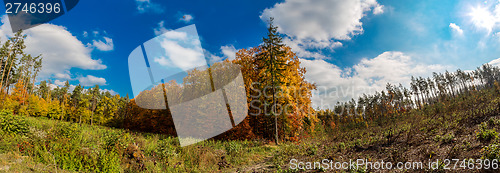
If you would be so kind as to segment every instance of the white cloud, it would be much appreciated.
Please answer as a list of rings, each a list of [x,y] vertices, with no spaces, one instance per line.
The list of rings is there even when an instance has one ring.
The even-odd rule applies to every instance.
[[[42,69],[39,75],[41,79],[53,77],[64,79],[70,78],[69,70],[73,68],[78,68],[86,70],[98,70],[107,69],[106,65],[103,65],[101,60],[92,59],[91,54],[91,49],[87,47],[79,40],[68,31],[65,27],[51,24],[45,24],[29,29],[24,32],[27,36],[25,40],[26,48],[26,53],[33,55],[42,55],[43,59],[42,64]],[[4,42],[6,38],[13,36],[10,25],[5,14],[1,20],[3,24],[0,28],[0,37]]]
[[[493,36],[499,38],[500,41],[500,32],[497,32],[493,34]]]
[[[317,41],[327,41],[331,39],[344,40],[348,40],[352,36],[363,32],[362,23],[360,20],[365,16],[365,12],[369,11],[374,7],[381,6],[374,0],[353,0],[349,1],[339,0],[286,0],[285,2],[276,4],[273,8],[265,9],[260,17],[263,20],[267,20],[271,17],[275,18],[276,25],[279,26],[279,32],[296,37],[298,39],[311,39]]]
[[[169,58],[163,57],[158,57],[160,58],[155,58],[154,61],[163,66],[173,66]]]
[[[49,83],[48,86],[50,90],[52,90],[58,87],[56,84],[53,84]]]
[[[450,23],[449,26],[456,35],[461,36],[463,35],[463,30],[459,27],[461,26],[459,26],[454,23]]]
[[[165,33],[164,37],[171,40],[186,40],[187,38],[187,34],[186,32],[172,31],[168,31],[170,32]]]
[[[185,32],[181,32],[165,28],[164,23],[164,21],[160,21],[157,27],[153,29],[156,36],[158,36],[164,34],[166,35],[162,36],[168,39],[175,40],[183,40],[187,39],[188,34]]]
[[[384,13],[384,5],[376,5],[378,6],[374,7],[373,12],[374,15],[380,14]]]
[[[58,87],[64,87],[65,83],[65,81],[61,81],[57,80],[52,84],[48,84],[51,90],[52,90]],[[100,88],[100,92],[110,92],[111,95],[117,95],[119,94],[115,91],[111,89],[104,89]],[[71,94],[76,87],[76,85],[71,85],[70,83],[68,90],[69,94],[70,92]],[[84,92],[88,91],[88,89],[84,89]],[[89,86],[89,87],[93,87],[96,85],[91,85],[93,86]]]
[[[179,20],[184,22],[187,23],[191,22],[194,18],[192,15],[188,14],[184,14]]]
[[[208,62],[209,64],[213,64],[217,62],[221,62],[224,58],[220,56],[215,55],[208,51],[209,50],[204,50],[204,54],[206,58],[207,60],[208,58]]]
[[[306,57],[325,58],[320,54],[306,50],[309,49],[323,49],[327,47],[332,49],[342,44],[336,40],[350,40],[352,36],[363,33],[363,29],[361,19],[365,16],[367,12],[373,11],[373,14],[379,14],[383,13],[383,6],[379,4],[376,0],[352,0],[348,1],[340,0],[285,0],[285,2],[275,4],[272,8],[265,9],[260,17],[262,20],[267,21],[270,17],[274,17],[276,26],[279,26],[278,31],[289,36],[288,43],[298,54]]]
[[[165,39],[161,41],[161,46],[164,50],[166,54],[166,57],[158,57],[154,58],[154,61],[163,66],[177,67],[182,69],[186,71],[196,67],[205,66],[206,62],[204,56],[203,51],[198,50],[197,47],[191,48],[180,45],[177,41],[174,41],[169,39]],[[173,34],[170,36],[178,36],[178,34]],[[190,46],[196,46],[195,44]],[[168,32],[173,32],[172,30]]]
[[[154,28],[154,32],[156,36],[157,34],[157,36],[167,32],[168,30],[169,32],[169,30],[165,28],[164,23],[164,21],[160,21],[158,24],[158,27],[156,28]]]
[[[153,61],[162,66],[180,68],[184,70],[190,70],[197,67],[206,66],[208,61],[204,58],[206,57],[208,58],[209,62],[216,62],[219,57],[212,54],[208,51],[201,48],[201,44],[199,39],[195,39],[190,35],[186,32],[173,30],[168,29],[164,27],[164,21],[158,22],[158,27],[153,29],[157,36],[161,35],[158,41],[159,41],[162,48],[163,48],[164,56],[153,57]]]
[[[135,0],[137,5],[137,9],[139,12],[140,13],[152,12],[155,13],[162,13],[163,11],[162,7],[159,4],[151,2],[151,0]]]
[[[301,40],[293,40],[288,37],[283,38],[283,43],[291,48],[295,52],[296,52],[297,56],[304,58],[311,58],[324,59],[328,58],[324,55],[320,53],[319,49],[325,49],[332,50],[335,48],[340,47],[343,45],[341,42],[335,41],[321,41]],[[313,49],[316,51],[310,51],[307,49]]]
[[[237,49],[232,45],[227,45],[225,46],[221,46],[220,50],[222,55],[223,56],[220,56],[213,54],[207,50],[204,50],[205,57],[208,59],[209,64],[212,64],[216,62],[220,62],[226,59],[230,60],[234,60],[236,57]]]
[[[488,64],[495,66],[496,66],[500,67],[500,58],[496,59],[495,59],[489,62]]]
[[[108,37],[103,37],[104,41],[104,42],[101,40],[93,40],[92,46],[96,48],[101,51],[112,51],[114,48],[114,44],[112,39]]]
[[[104,93],[107,92],[108,92],[112,95],[118,95],[118,93],[113,90],[107,89],[100,89],[100,91]]]
[[[221,48],[220,48],[222,56],[220,56],[213,54],[207,50],[204,50],[204,54],[205,56],[208,60],[209,64],[212,64],[216,62],[220,62],[226,59],[230,60],[234,60],[236,58],[236,54],[237,50],[233,45],[227,45],[225,46],[221,46]]]
[[[440,72],[451,67],[440,65],[429,65],[417,63],[409,56],[401,52],[385,52],[372,59],[363,59],[357,64],[350,68],[342,69],[335,65],[319,59],[313,60],[300,59],[302,66],[307,69],[306,80],[316,83],[318,88],[312,98],[314,106],[326,108],[334,106],[339,101],[347,101],[352,98],[356,99],[363,94],[373,94],[374,92],[384,90],[387,83],[396,84],[400,83],[404,86],[408,87],[412,76],[430,76],[432,72]]]
[[[103,85],[108,85],[106,84],[106,80],[105,78],[97,77],[90,75],[88,75],[84,77],[79,77],[78,80],[82,86],[93,86],[98,85],[102,86]]]
[[[68,73],[70,72],[65,72],[67,73],[57,73],[52,76],[57,79],[61,79],[70,80],[71,78],[70,74]]]
[[[225,57],[230,60],[231,60],[235,59],[237,50],[235,48],[233,45],[226,45],[228,46],[223,46],[221,47],[221,51],[224,56]]]
[[[55,84],[59,86],[64,86],[65,85],[65,81],[55,80],[54,83]]]

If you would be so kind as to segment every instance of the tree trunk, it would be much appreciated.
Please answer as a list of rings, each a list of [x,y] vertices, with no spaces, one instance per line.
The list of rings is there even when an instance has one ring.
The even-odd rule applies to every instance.
[[[93,105],[91,117],[91,125],[93,125],[93,117],[95,112],[96,106],[96,100],[94,97],[93,102],[94,102]]]
[[[273,113],[275,120],[274,118],[275,128],[275,140],[277,145],[279,144],[278,137],[278,130],[276,110],[275,93],[275,82],[274,84],[275,76],[275,72],[270,75],[272,75],[272,79],[273,95],[272,99],[273,103],[272,110],[273,108]],[[274,58],[272,52],[272,46],[270,51],[271,57],[271,70],[274,70]]]
[[[10,56],[12,52],[12,49],[10,49],[7,57],[7,60],[4,66],[2,74],[0,81],[0,90],[3,90],[3,82],[5,74],[5,72],[7,69],[7,65],[10,65],[9,60],[11,59]]]

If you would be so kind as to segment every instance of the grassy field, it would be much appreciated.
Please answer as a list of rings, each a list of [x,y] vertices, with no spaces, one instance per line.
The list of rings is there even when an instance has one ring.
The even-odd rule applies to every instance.
[[[16,116],[3,112],[1,121],[12,125],[2,127],[0,145],[0,170],[16,172],[71,172],[75,171],[90,172],[135,172],[139,171],[154,172],[213,172],[221,170],[230,171],[242,165],[252,165],[272,155],[276,151],[276,147],[266,145],[260,141],[230,141],[224,142],[212,140],[183,148],[179,147],[177,139],[166,136],[156,134],[136,133],[125,130],[96,126],[72,124],[55,120]]]
[[[347,161],[351,159],[365,159],[373,161],[399,162],[414,161],[422,161],[425,165],[437,159],[500,159],[500,140],[497,133],[500,128],[500,98],[497,90],[489,89],[460,96],[415,110],[370,121],[365,125],[340,125],[336,130],[326,130],[319,126],[316,134],[299,142],[286,142],[276,145],[261,140],[247,141],[217,141],[211,140],[186,147],[180,147],[176,139],[164,135],[141,133],[98,126],[81,125],[54,120],[13,115],[6,111],[0,112],[0,172],[146,172],[299,172],[304,170],[290,170],[290,160],[295,159],[304,162],[319,162],[326,158],[332,161]],[[487,172],[492,170],[480,169],[466,169],[458,168],[453,172]],[[446,164],[440,164],[438,169],[434,170],[426,168],[416,171],[442,172],[446,169]],[[360,169],[346,169],[339,172],[364,172],[370,170]],[[391,170],[388,172],[412,172],[416,170]],[[312,171],[333,171],[317,169]]]

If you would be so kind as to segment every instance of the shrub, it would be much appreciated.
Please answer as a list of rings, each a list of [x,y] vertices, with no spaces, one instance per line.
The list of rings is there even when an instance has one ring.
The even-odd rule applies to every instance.
[[[100,156],[98,165],[101,171],[104,172],[122,172],[122,170],[120,164],[121,160],[119,155],[115,152],[111,151],[112,152],[108,152],[104,150],[101,153],[100,151]]]
[[[340,152],[346,149],[347,147],[347,145],[343,142],[339,143],[335,148],[336,148],[338,152]]]
[[[500,159],[500,148],[499,146],[495,144],[491,144],[491,145],[485,147],[481,149],[482,156],[481,159],[491,159],[489,160],[498,159],[496,160]]]
[[[0,113],[0,127],[2,131],[9,133],[25,134],[29,132],[29,127],[28,123],[24,117],[12,115],[14,114],[10,111],[6,110],[1,110]]]
[[[104,142],[103,144],[105,145],[102,147],[108,151],[112,151],[116,150],[119,151],[124,150],[131,141],[132,139],[128,133],[123,133],[122,131],[117,130],[113,131],[108,131],[102,132],[102,138]]]
[[[491,126],[495,126],[500,124],[500,120],[492,117],[493,118],[490,118],[487,122],[488,125]]]
[[[455,137],[452,133],[449,133],[443,136],[437,135],[436,135],[434,139],[436,143],[437,142],[441,142],[445,144],[447,144],[452,143]]]
[[[495,129],[487,129],[487,125],[488,126],[486,123],[482,123],[479,128],[480,131],[476,133],[477,138],[481,141],[489,141],[497,138],[498,134]]]
[[[227,153],[232,154],[237,154],[241,149],[241,144],[237,142],[233,141],[228,141],[226,145],[225,146],[225,151],[226,149]]]
[[[158,140],[158,144],[154,151],[157,156],[161,159],[164,159],[172,157],[177,155],[178,153],[178,151],[176,151],[176,147],[170,142],[173,141],[169,138],[165,138],[167,139],[162,139]]]
[[[307,155],[309,156],[313,156],[317,154],[318,150],[318,149],[317,145],[314,145],[314,144],[310,146],[309,147],[307,150]]]
[[[62,123],[58,123],[56,126],[57,137],[62,138],[67,138],[74,139],[80,135],[81,133],[81,128],[78,127],[78,124],[73,124],[61,122]]]

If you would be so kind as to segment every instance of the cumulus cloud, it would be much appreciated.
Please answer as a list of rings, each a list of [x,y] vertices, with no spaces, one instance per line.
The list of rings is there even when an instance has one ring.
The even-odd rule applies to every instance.
[[[157,36],[167,32],[168,30],[169,32],[169,30],[165,28],[164,23],[164,21],[161,21],[159,22],[157,27],[153,29],[155,34],[156,36],[157,34]]]
[[[50,83],[48,84],[51,90],[56,88],[59,87],[59,88],[64,87],[65,83],[65,81],[55,80],[54,83],[50,84]],[[112,95],[117,95],[119,94],[115,91],[111,89],[104,89],[100,88],[100,92],[108,92]],[[71,85],[70,83],[68,90],[69,94],[70,92],[71,94],[76,87],[76,85]],[[86,90],[88,89],[84,89],[84,92],[88,91]],[[92,87],[94,86],[89,86]]]
[[[237,52],[236,48],[232,45],[227,45],[225,46],[221,46],[220,50],[221,52],[219,53],[223,55],[221,56],[219,56],[214,54],[207,50],[204,50],[204,54],[209,64],[214,64],[212,63],[220,62],[226,59],[232,60],[236,58],[236,52]]]
[[[225,46],[221,46],[220,51],[221,56],[217,55],[214,54],[207,50],[204,50],[204,54],[209,64],[214,64],[212,63],[220,62],[226,59],[230,60],[234,60],[236,57],[237,49],[232,45],[227,45]]]
[[[463,34],[463,30],[459,27],[461,26],[459,26],[454,23],[450,23],[449,25],[450,29],[454,32],[453,33],[459,36],[462,36]]]
[[[56,81],[55,79],[54,84],[60,86],[64,86],[65,85],[65,81],[57,80]]]
[[[379,5],[375,0],[354,0],[350,1],[338,0],[286,0],[285,2],[276,4],[273,8],[265,9],[260,17],[264,20],[268,20],[270,17],[274,17],[280,32],[289,35],[296,37],[299,39],[312,39],[318,41],[323,41],[333,39],[343,40],[350,39],[352,35],[355,35],[363,32],[362,23],[360,20],[364,17],[366,12]]]
[[[216,55],[207,50],[204,49],[204,54],[206,58],[207,59],[209,64],[214,64],[214,63],[223,61],[224,59],[223,57],[219,56]]]
[[[396,84],[400,83],[404,86],[408,87],[412,76],[430,76],[432,72],[440,72],[451,67],[440,65],[434,65],[420,64],[414,61],[413,58],[401,52],[385,52],[372,59],[363,59],[357,64],[350,68],[342,69],[335,65],[320,59],[312,60],[300,59],[302,66],[307,69],[306,80],[316,83],[318,88],[313,95],[313,104],[317,107],[327,108],[335,105],[339,101],[347,101],[352,98],[356,99],[364,93],[372,93],[385,89],[386,83]]]
[[[136,1],[137,9],[139,12],[140,13],[152,12],[155,13],[162,13],[163,11],[162,7],[159,4],[151,2],[151,0],[134,0]]]
[[[164,50],[165,50],[167,57],[163,57],[155,58],[154,61],[163,66],[167,66],[178,67],[184,70],[189,70],[195,67],[206,65],[207,64],[201,64],[205,62],[203,54],[198,50],[182,46],[175,42],[167,40],[164,40],[161,45]]]
[[[112,95],[118,95],[118,93],[113,90],[107,89],[101,89],[100,88],[101,92],[105,92],[103,93],[108,92]]]
[[[378,6],[374,7],[373,11],[373,15],[374,13],[375,15],[384,13],[384,6],[382,5],[376,5]]]
[[[496,59],[495,59],[489,62],[488,64],[495,66],[496,66],[500,67],[500,58]]]
[[[71,78],[70,74],[68,73],[70,72],[65,72],[67,73],[57,73],[53,75],[54,78],[59,79],[70,80]]]
[[[25,39],[26,49],[26,53],[33,55],[42,55],[43,59],[42,64],[42,69],[39,75],[40,78],[48,78],[52,77],[64,79],[69,79],[70,75],[69,70],[73,68],[78,68],[86,70],[100,70],[108,68],[98,59],[93,59],[91,56],[91,48],[86,47],[83,43],[70,33],[65,27],[51,24],[43,24],[25,31],[27,38]],[[13,36],[10,25],[5,14],[1,20],[3,24],[0,27],[0,37],[4,42],[6,38]]]
[[[161,66],[168,67],[172,67],[179,68],[183,70],[189,70],[193,68],[207,65],[207,63],[204,56],[204,52],[199,41],[197,37],[188,36],[188,32],[170,30],[157,39],[164,53],[162,56],[152,57],[154,62],[155,62]]]
[[[262,20],[266,21],[271,17],[273,17],[279,32],[290,37],[287,43],[295,45],[291,48],[300,55],[308,57],[319,56],[313,52],[307,50],[310,49],[322,49],[326,46],[330,48],[334,48],[340,45],[337,40],[350,40],[352,36],[363,33],[363,29],[361,19],[365,16],[367,12],[373,11],[373,14],[379,14],[383,13],[383,6],[379,4],[376,0],[353,0],[349,1],[339,0],[287,0],[284,2],[275,4],[272,8],[265,9],[260,17]]]
[[[96,77],[91,75],[88,75],[84,77],[79,77],[78,80],[82,86],[88,86],[103,85],[107,85],[106,80],[106,79],[100,77]]]
[[[96,48],[101,51],[112,51],[114,48],[114,44],[112,39],[108,37],[103,37],[104,41],[100,40],[93,40],[92,46]]]
[[[237,50],[236,51],[235,47],[232,45],[221,46],[221,51],[224,56],[225,57],[230,60],[231,60],[235,59]]]
[[[321,41],[301,40],[293,40],[288,37],[283,38],[283,43],[291,48],[295,52],[296,52],[297,56],[304,58],[310,58],[325,59],[328,57],[324,55],[318,50],[322,49],[325,49],[332,50],[335,48],[340,47],[343,45],[341,42],[335,41]],[[311,51],[308,49],[313,49],[316,51]]]
[[[192,15],[188,14],[184,14],[179,20],[184,22],[187,23],[191,22],[194,18]]]
[[[166,33],[165,34],[163,37],[170,40],[186,40],[188,36],[186,32],[172,31],[170,31]]]

